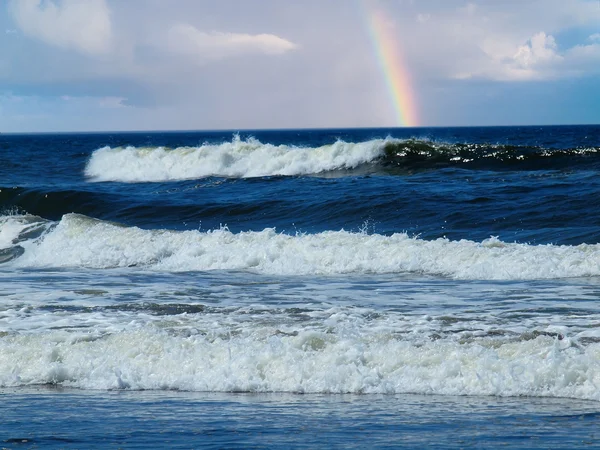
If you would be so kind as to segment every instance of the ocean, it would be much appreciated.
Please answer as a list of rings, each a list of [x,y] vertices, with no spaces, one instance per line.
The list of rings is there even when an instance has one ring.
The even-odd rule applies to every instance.
[[[0,448],[563,448],[600,448],[600,126],[421,128],[0,135]]]

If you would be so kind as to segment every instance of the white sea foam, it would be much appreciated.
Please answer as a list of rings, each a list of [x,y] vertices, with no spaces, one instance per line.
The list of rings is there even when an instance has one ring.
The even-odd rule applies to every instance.
[[[0,219],[0,249],[4,249],[12,246],[14,241],[16,240],[23,229],[25,225],[23,218],[23,216],[2,216]]]
[[[491,339],[463,343],[453,340],[438,340],[417,344],[385,334],[305,330],[289,335],[265,327],[242,330],[232,335],[200,334],[183,336],[147,327],[101,336],[56,331],[37,334],[19,334],[0,337],[0,387],[52,383],[89,389],[175,389],[195,391],[307,392],[320,393],[413,393],[459,395],[536,396],[566,397],[600,400],[600,344],[592,344],[582,348],[572,344],[568,339],[559,340],[544,335],[531,340],[501,342]]]
[[[466,240],[454,241],[443,239],[427,241],[400,233],[388,236],[340,231],[331,231],[314,234],[285,235],[268,228],[259,232],[233,233],[226,229],[205,232],[191,231],[144,230],[136,227],[126,227],[74,214],[66,214],[60,222],[43,236],[20,244],[25,250],[24,254],[10,263],[20,267],[73,267],[106,268],[138,266],[144,268],[163,271],[243,270],[267,274],[290,275],[326,275],[356,273],[416,273],[445,276],[460,279],[515,280],[596,276],[600,275],[600,245],[583,244],[578,246],[532,245],[502,242],[493,237],[480,243]]]
[[[233,177],[258,177],[262,176],[318,174],[322,172],[343,169],[350,169],[372,161],[382,155],[384,146],[389,140],[373,140],[361,143],[348,143],[340,141],[317,148],[264,144],[253,138],[242,140],[236,136],[232,141],[219,144],[205,144],[198,147],[183,147],[172,149],[161,147],[138,148],[134,147],[103,147],[92,154],[84,173],[93,181],[150,182],[200,178],[212,176]]]
[[[19,242],[40,234],[50,226],[50,222],[39,217],[30,215],[22,215],[12,214],[14,215],[0,216],[0,263],[6,256],[2,250],[9,250]]]

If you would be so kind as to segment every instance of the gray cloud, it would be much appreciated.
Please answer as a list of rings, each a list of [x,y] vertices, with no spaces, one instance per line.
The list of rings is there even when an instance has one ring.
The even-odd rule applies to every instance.
[[[274,0],[251,1],[227,0],[127,0],[12,0],[9,9],[12,23],[0,18],[0,26],[20,32],[0,39],[0,80],[3,90],[16,95],[81,98],[78,108],[94,108],[101,104],[121,107],[118,124],[98,110],[97,121],[136,128],[226,128],[395,125],[394,111],[368,27],[365,8],[379,8],[391,23],[392,36],[404,53],[403,66],[412,73],[414,95],[420,102],[422,124],[440,124],[465,120],[483,120],[481,114],[468,115],[449,105],[498,102],[502,95],[492,98],[487,94],[503,89],[500,85],[593,76],[600,72],[600,40],[591,30],[583,41],[566,48],[560,37],[563,30],[588,28],[600,22],[600,9],[595,2],[583,0],[524,0],[480,1],[445,0],[349,2],[345,0],[289,2]],[[495,107],[488,119],[493,122],[506,113]]]
[[[27,35],[41,40],[51,45],[72,49],[86,53],[95,54],[107,53],[110,49],[111,43],[111,24],[109,10],[105,0],[63,0],[57,4],[52,1],[44,2],[37,0],[12,0],[9,4],[9,10],[19,28]]]

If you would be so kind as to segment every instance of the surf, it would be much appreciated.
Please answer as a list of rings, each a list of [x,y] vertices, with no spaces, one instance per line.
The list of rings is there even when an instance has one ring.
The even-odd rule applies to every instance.
[[[414,273],[468,280],[521,280],[600,276],[600,244],[563,245],[534,245],[503,242],[493,237],[480,242],[465,240],[454,241],[444,238],[425,240],[401,232],[390,235],[370,234],[365,232],[329,231],[312,234],[283,234],[272,228],[234,233],[225,227],[207,231],[192,230],[176,231],[161,229],[143,229],[100,220],[77,214],[65,214],[59,222],[36,220],[20,216],[3,218],[0,237],[5,253],[18,246],[24,250],[10,258],[9,263],[19,267],[81,267],[98,269],[133,267],[170,272],[225,270],[281,275],[310,275]],[[28,230],[37,230],[29,237]]]
[[[104,147],[95,151],[92,155],[85,169],[85,175],[91,181],[152,182],[180,180],[213,177],[246,178],[272,176],[294,176],[314,174],[343,169],[351,169],[379,158],[382,154],[386,140],[378,140],[361,143],[349,143],[339,140],[332,144],[314,148],[283,145],[264,144],[253,138],[242,140],[239,136],[235,136],[232,141],[218,144],[204,144],[197,147],[179,147],[172,149],[161,147]]]
[[[239,326],[235,333],[226,329],[181,332],[161,330],[159,324],[136,325],[132,322],[126,329],[104,335],[86,335],[58,330],[34,334],[26,333],[7,336],[0,340],[0,387],[40,385],[48,384],[87,389],[170,390],[218,392],[263,392],[385,394],[416,393],[421,394],[561,397],[600,400],[599,344],[591,344],[583,348],[575,348],[568,339],[559,340],[545,335],[529,340],[501,341],[490,339],[479,339],[464,343],[451,339],[417,342],[410,339],[399,339],[391,333],[371,332],[368,327],[348,330],[348,325],[330,323],[327,329],[301,329],[290,333],[278,332],[275,328],[249,324]]]
[[[562,170],[574,166],[600,164],[600,147],[580,147],[567,149],[484,143],[449,143],[416,138],[406,139],[387,138],[369,140],[362,142],[347,142],[339,139],[330,144],[316,147],[264,143],[252,137],[243,140],[236,134],[232,140],[219,143],[170,148],[166,147],[105,146],[93,152],[86,165],[84,173],[89,182],[161,182],[215,177],[236,178],[252,178],[259,177],[325,175],[341,170],[345,175],[382,174],[406,174],[414,171],[456,167],[480,170]]]

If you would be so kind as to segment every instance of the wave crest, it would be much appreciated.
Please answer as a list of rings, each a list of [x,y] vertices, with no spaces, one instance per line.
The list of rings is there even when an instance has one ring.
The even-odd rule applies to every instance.
[[[23,334],[0,340],[0,387],[50,384],[89,389],[114,389],[261,392],[419,394],[566,397],[600,400],[599,344],[592,344],[580,350],[562,341],[544,335],[528,341],[504,342],[479,340],[468,344],[445,339],[418,343],[398,339],[391,333],[378,334],[363,328],[354,333],[343,332],[342,327],[328,331],[307,330],[286,334],[267,327],[253,327],[234,334],[215,335],[212,331],[183,336],[158,330],[150,324],[143,329],[124,331],[97,337],[60,331],[35,334]]]
[[[241,178],[272,176],[291,176],[313,174],[342,169],[351,169],[379,158],[383,153],[383,149],[388,140],[377,140],[360,143],[348,143],[341,141],[315,148],[265,144],[253,138],[243,140],[236,135],[232,141],[214,145],[206,144],[196,147],[180,147],[173,149],[162,147],[137,148],[133,147],[101,148],[93,153],[85,169],[85,175],[94,181],[149,182],[204,178],[211,176]]]
[[[510,280],[600,276],[600,245],[581,244],[577,246],[559,245],[533,245],[502,242],[495,238],[479,242],[465,240],[453,241],[446,239],[424,240],[399,233],[390,236],[342,231],[329,231],[316,234],[286,235],[269,228],[259,232],[232,233],[226,228],[206,232],[192,231],[146,230],[135,227],[128,227],[75,214],[67,214],[54,226],[46,226],[44,234],[19,243],[26,252],[12,263],[22,267],[72,267],[109,268],[137,266],[158,271],[174,271],[241,270],[274,275],[327,275],[361,273],[417,273],[463,279]],[[14,236],[21,235],[19,230],[8,230],[7,236],[13,236],[13,240],[3,239],[6,245],[15,245]]]
[[[274,176],[296,176],[321,174],[334,171],[351,171],[366,166],[372,167],[370,171],[391,174],[455,166],[472,169],[496,170],[517,169],[529,170],[564,169],[572,165],[585,163],[587,168],[600,157],[600,148],[551,149],[542,147],[475,143],[446,143],[415,139],[403,140],[390,138],[354,143],[339,140],[332,144],[318,147],[305,147],[265,144],[253,138],[243,140],[236,135],[232,141],[218,144],[205,144],[198,147],[180,147],[172,149],[164,147],[103,147],[93,153],[85,169],[85,174],[91,181],[154,182],[216,177],[244,178]]]

